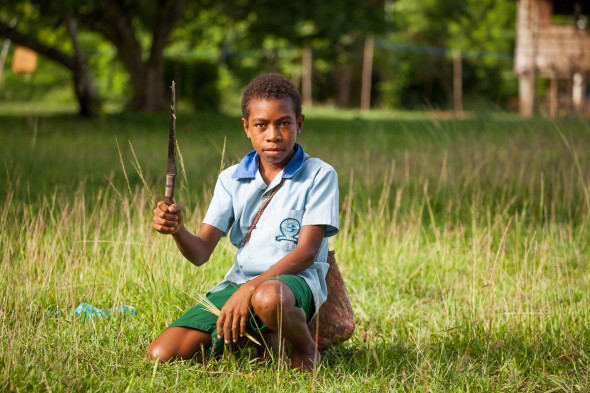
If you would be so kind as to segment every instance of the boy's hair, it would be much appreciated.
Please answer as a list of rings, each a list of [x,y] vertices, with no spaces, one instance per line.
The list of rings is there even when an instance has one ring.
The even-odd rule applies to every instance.
[[[242,115],[244,119],[248,119],[249,115],[249,104],[254,99],[263,99],[267,100],[274,99],[282,99],[289,98],[292,102],[296,117],[298,119],[302,112],[301,101],[301,97],[298,91],[292,83],[284,76],[278,73],[269,73],[257,77],[248,84],[243,94],[241,104]]]

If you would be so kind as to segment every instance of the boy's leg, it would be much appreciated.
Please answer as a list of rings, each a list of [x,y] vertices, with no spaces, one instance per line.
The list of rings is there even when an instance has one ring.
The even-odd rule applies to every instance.
[[[217,316],[204,308],[201,304],[198,304],[185,312],[180,318],[170,324],[168,328],[155,340],[148,346],[147,353],[151,360],[159,359],[163,362],[178,359],[194,359],[201,362],[204,347],[206,355],[219,354],[223,349],[223,341],[220,342],[221,345],[212,345],[212,335],[215,331],[216,326]],[[237,290],[238,286],[231,286],[219,291],[207,294],[209,301],[214,304],[217,308],[221,308],[233,293]]]
[[[162,362],[167,362],[173,360],[183,360],[194,359],[201,362],[201,354],[203,350],[211,345],[211,334],[195,329],[184,327],[171,327],[166,330],[150,344],[147,350],[148,357],[152,360],[158,359]]]
[[[297,306],[295,297],[292,291],[286,283],[278,280],[270,280],[259,286],[254,292],[251,299],[254,312],[268,328],[274,331],[280,331],[283,337],[291,343],[292,347],[292,366],[296,368],[302,368],[311,372],[320,360],[320,356],[312,337],[307,326],[306,316],[305,311]]]

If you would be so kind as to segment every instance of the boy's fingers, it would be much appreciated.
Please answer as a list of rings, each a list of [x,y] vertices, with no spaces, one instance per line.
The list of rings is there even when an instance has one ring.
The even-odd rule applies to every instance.
[[[169,212],[168,207],[162,200],[157,205],[157,206],[153,211],[153,221],[152,225],[155,230],[164,233],[173,233],[179,225],[180,217],[175,211],[180,209],[176,204],[172,206],[174,212]]]
[[[237,342],[239,338],[240,328],[240,322],[238,321],[234,321],[232,325],[232,338],[233,342]]]
[[[175,215],[179,213],[182,210],[180,205],[179,205],[175,203],[171,205],[167,205],[164,201],[159,201],[157,204],[157,208],[155,208],[165,213],[170,213]]]
[[[175,220],[168,220],[163,218],[155,217],[153,219],[153,223],[154,225],[168,228],[176,228],[178,224],[179,223]]]
[[[245,335],[247,324],[248,318],[246,317],[242,317],[240,321],[240,325],[239,336],[242,337]]]
[[[223,322],[223,332],[224,342],[227,344],[231,342],[237,342],[240,336],[241,322],[241,318],[233,314],[231,318],[226,318]]]
[[[181,211],[181,206],[175,203],[167,207],[167,211],[172,213],[177,214]]]
[[[177,227],[169,227],[153,223],[152,226],[154,230],[162,234],[172,234],[176,233],[177,229]]]
[[[231,326],[232,320],[231,318],[227,318],[225,321],[224,326],[224,342],[227,344],[229,344],[232,337]]]
[[[157,223],[169,223],[173,224],[177,222],[178,222],[177,217],[173,215],[163,214],[157,214],[153,216],[153,221]]]
[[[179,221],[178,220],[178,216],[174,214],[169,214],[162,212],[157,216],[160,218],[164,220],[175,222]]]
[[[222,311],[219,316],[217,322],[217,330],[216,328],[218,338],[221,338],[223,335],[224,323],[225,317],[223,311]]]

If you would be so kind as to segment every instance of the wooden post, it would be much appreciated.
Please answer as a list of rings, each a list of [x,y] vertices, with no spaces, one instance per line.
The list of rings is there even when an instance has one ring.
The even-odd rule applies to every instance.
[[[572,98],[573,103],[574,107],[577,111],[581,110],[585,106],[586,85],[586,74],[578,72],[573,75]]]
[[[312,72],[313,66],[312,49],[308,47],[302,50],[302,95],[303,105],[307,108],[311,108],[313,104],[312,99]]]
[[[371,82],[373,61],[374,45],[374,36],[371,34],[367,34],[365,41],[363,60],[362,73],[361,98],[361,111],[369,111],[371,106]]]
[[[539,15],[539,3],[535,0],[518,0],[517,30],[516,50],[515,65],[515,70],[519,77],[519,111],[522,117],[532,117],[534,112],[535,100],[535,83],[537,71],[536,66],[537,43]]]
[[[535,97],[535,80],[536,76],[534,71],[530,70],[520,72],[519,77],[519,105],[520,115],[523,117],[529,118],[533,116]]]
[[[463,112],[462,82],[462,60],[461,51],[457,50],[453,52],[453,88],[454,108],[455,114],[461,116]]]
[[[550,78],[549,99],[549,113],[550,117],[555,118],[558,114],[559,106],[558,99],[559,101],[558,79],[556,73],[553,73]]]

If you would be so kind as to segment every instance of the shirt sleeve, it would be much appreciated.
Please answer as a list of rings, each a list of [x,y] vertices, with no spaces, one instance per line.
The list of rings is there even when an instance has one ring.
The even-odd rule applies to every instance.
[[[219,229],[225,234],[226,236],[234,222],[233,198],[230,190],[229,177],[225,171],[218,178],[215,187],[213,197],[203,221],[203,223],[211,225]]]
[[[305,208],[305,213],[302,220],[302,225],[326,225],[326,230],[325,237],[330,237],[336,235],[339,229],[339,199],[338,180],[336,171],[331,167],[321,167],[315,177],[307,198]]]

